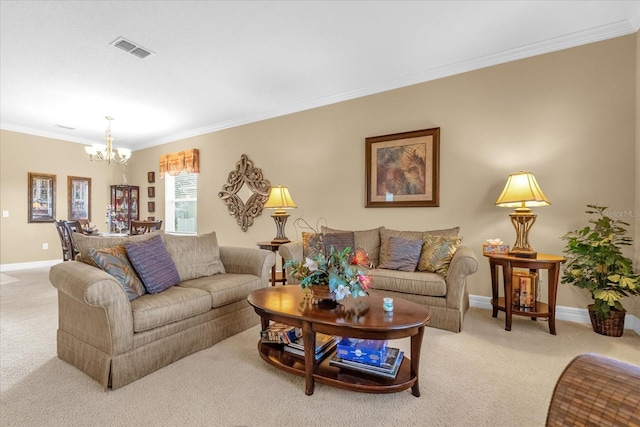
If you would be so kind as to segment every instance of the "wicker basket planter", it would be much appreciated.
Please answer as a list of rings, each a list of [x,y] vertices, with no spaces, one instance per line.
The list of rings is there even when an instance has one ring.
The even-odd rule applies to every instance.
[[[619,310],[611,311],[611,317],[607,318],[599,318],[593,310],[593,305],[589,305],[588,308],[590,318],[593,330],[597,333],[602,335],[615,337],[619,337],[623,335],[624,327],[624,321],[626,310]]]

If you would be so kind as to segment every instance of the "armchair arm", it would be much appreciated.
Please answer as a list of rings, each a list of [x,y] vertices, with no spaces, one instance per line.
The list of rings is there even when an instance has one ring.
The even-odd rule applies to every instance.
[[[102,270],[78,261],[70,261],[57,264],[50,269],[49,278],[53,286],[58,289],[59,305],[59,329],[64,331],[93,346],[113,355],[129,351],[133,346],[133,318],[129,300],[124,290],[115,278]]]
[[[278,251],[280,255],[285,262],[289,260],[303,260],[303,245],[301,241],[293,241],[280,246]],[[287,283],[292,284],[299,284],[299,281],[289,275],[290,271],[290,268],[287,268],[285,272],[287,279]]]
[[[251,274],[260,277],[265,287],[269,286],[270,280],[271,269],[275,264],[275,254],[271,251],[254,248],[249,248],[222,246],[220,248],[220,257],[227,273],[244,274]]]
[[[478,263],[476,255],[470,247],[462,245],[457,249],[451,261],[446,278],[447,288],[447,307],[452,308],[459,309],[463,308],[465,304],[466,286],[466,277],[476,272],[478,268]]]

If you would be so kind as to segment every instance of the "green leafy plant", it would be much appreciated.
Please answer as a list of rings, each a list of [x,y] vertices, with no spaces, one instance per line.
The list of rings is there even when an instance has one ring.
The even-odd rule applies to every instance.
[[[297,260],[289,260],[285,262],[284,269],[291,268],[290,276],[300,281],[300,286],[304,289],[318,285],[328,285],[336,300],[341,300],[349,294],[354,298],[366,295],[366,290],[371,286],[371,278],[361,266],[366,266],[369,262],[368,256],[361,249],[352,254],[352,249],[348,247],[341,251],[336,251],[332,245],[327,258],[321,251],[303,261]]]
[[[561,282],[587,289],[594,300],[594,310],[596,315],[601,318],[607,318],[611,316],[611,310],[624,310],[620,300],[624,297],[632,295],[640,295],[640,287],[638,274],[633,273],[632,260],[622,254],[621,247],[632,245],[632,239],[626,235],[629,224],[620,220],[615,220],[605,214],[607,207],[592,205],[587,205],[586,213],[596,216],[589,220],[590,225],[567,233],[561,238],[567,242],[564,251],[568,261],[565,267]]]

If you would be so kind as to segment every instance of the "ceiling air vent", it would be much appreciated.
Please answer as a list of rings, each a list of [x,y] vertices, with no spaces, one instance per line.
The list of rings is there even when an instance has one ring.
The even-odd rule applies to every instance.
[[[152,52],[132,42],[120,37],[110,44],[116,47],[125,51],[137,57],[142,59],[153,54]]]

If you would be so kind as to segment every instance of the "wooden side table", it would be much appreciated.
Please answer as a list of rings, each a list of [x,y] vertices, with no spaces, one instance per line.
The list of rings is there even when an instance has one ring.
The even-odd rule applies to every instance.
[[[536,259],[528,259],[505,255],[485,255],[489,260],[491,273],[493,317],[497,317],[498,310],[505,312],[505,330],[511,331],[512,315],[519,315],[531,317],[533,321],[539,318],[548,318],[550,334],[556,335],[555,320],[556,298],[560,266],[566,259],[561,256],[538,253]],[[525,268],[532,272],[537,272],[541,269],[548,269],[548,302],[544,303],[536,300],[533,309],[521,309],[513,306],[512,295],[512,286],[513,268]],[[503,273],[504,297],[498,297],[499,280],[498,271],[501,266]]]
[[[286,283],[286,274],[284,271],[284,267],[282,272],[278,274],[276,271],[275,263],[272,268],[271,275],[271,286],[276,286],[277,283],[282,283],[284,286]],[[288,242],[277,242],[265,241],[263,242],[258,242],[257,245],[260,249],[271,250],[277,255],[278,250],[281,245]],[[282,257],[282,265],[284,265],[284,260]]]

